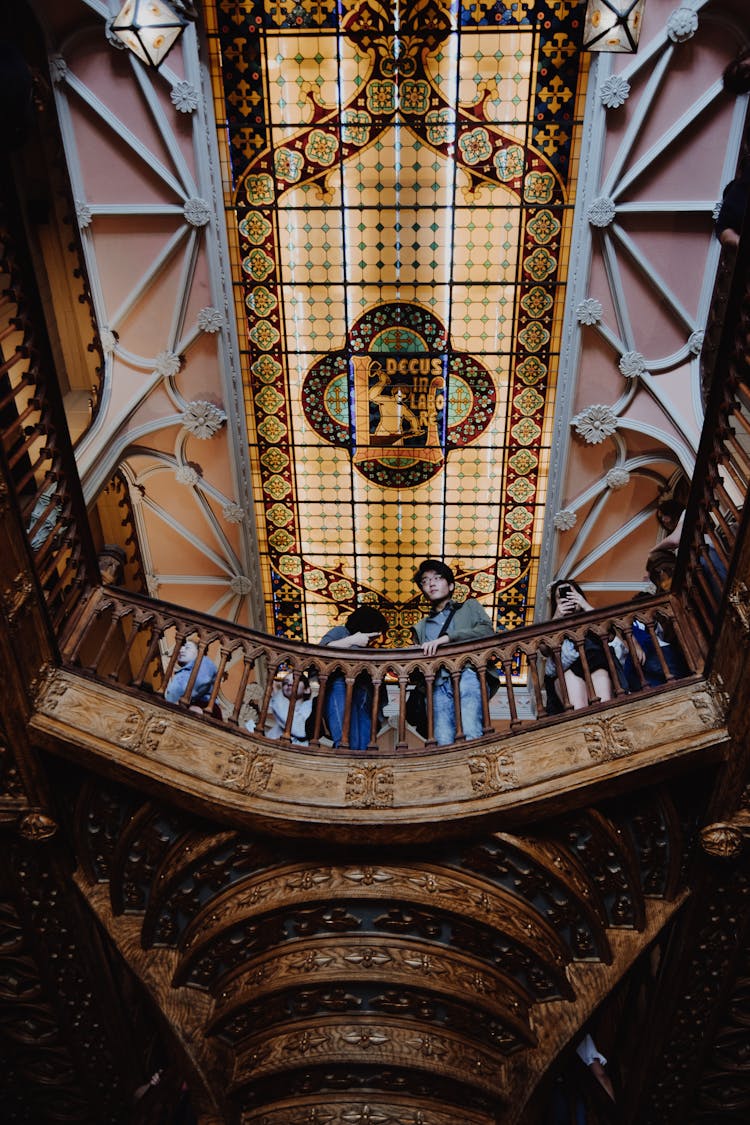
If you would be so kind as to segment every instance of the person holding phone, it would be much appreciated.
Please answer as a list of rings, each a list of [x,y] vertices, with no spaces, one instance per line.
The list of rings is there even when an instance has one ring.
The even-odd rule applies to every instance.
[[[319,643],[325,646],[341,649],[356,649],[370,647],[387,631],[388,625],[386,617],[372,605],[361,605],[348,616],[344,624],[335,626],[326,633]],[[356,678],[352,693],[350,721],[348,739],[351,751],[366,751],[371,741],[373,686],[369,676],[365,671]],[[334,747],[338,747],[342,739],[345,715],[346,689],[345,675],[341,672],[336,672],[329,678],[324,703],[324,719]],[[377,715],[382,719],[384,703],[388,700],[385,690],[381,688]]]
[[[568,697],[573,709],[583,709],[589,705],[589,701],[583,666],[579,650],[572,640],[565,638],[561,648],[561,661]],[[613,692],[604,645],[593,631],[588,631],[584,641],[584,651],[595,693],[602,702],[612,699]],[[553,620],[563,617],[569,617],[594,609],[577,583],[570,579],[554,582],[550,592]],[[559,684],[557,666],[551,653],[547,652],[545,671],[546,709],[548,714],[561,713],[564,709],[561,699],[563,694]]]

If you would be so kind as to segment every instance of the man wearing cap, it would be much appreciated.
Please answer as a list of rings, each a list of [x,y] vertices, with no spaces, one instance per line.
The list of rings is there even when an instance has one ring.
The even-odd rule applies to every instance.
[[[430,613],[414,625],[414,637],[426,656],[434,656],[439,648],[446,644],[473,640],[492,635],[494,630],[488,614],[476,599],[470,598],[459,604],[452,600],[455,584],[453,570],[440,560],[428,559],[422,562],[415,576],[416,583],[430,603]],[[455,704],[451,677],[447,671],[440,669],[435,678],[433,688],[433,713],[434,735],[438,745],[447,745],[455,742],[456,728]],[[463,732],[467,739],[480,738],[484,732],[481,688],[478,674],[472,667],[465,667],[458,682]]]

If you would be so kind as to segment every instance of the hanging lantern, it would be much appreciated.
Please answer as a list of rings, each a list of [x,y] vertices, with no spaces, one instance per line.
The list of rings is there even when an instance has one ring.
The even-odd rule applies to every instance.
[[[126,0],[110,27],[110,32],[146,65],[157,67],[162,63],[187,26],[193,13],[185,11],[186,5],[172,5],[163,0]]]
[[[594,52],[626,52],[633,53],[637,51],[645,0],[588,0],[584,28],[583,49]]]

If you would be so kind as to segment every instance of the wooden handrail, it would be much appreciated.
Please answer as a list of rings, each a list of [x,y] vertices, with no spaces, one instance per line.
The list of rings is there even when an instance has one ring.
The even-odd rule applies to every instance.
[[[468,667],[478,674],[484,718],[483,739],[496,738],[559,720],[545,712],[542,661],[553,660],[562,689],[563,717],[573,711],[565,690],[561,654],[565,640],[573,641],[580,655],[591,708],[604,705],[595,692],[584,641],[593,636],[601,642],[606,657],[615,700],[659,689],[644,679],[633,634],[634,619],[643,624],[652,641],[665,685],[675,680],[659,642],[667,633],[684,659],[681,679],[701,673],[701,653],[691,640],[693,631],[681,599],[667,595],[543,623],[476,641],[443,646],[437,656],[425,658],[420,648],[341,650],[274,637],[121,590],[99,587],[90,592],[61,643],[65,666],[128,691],[162,697],[176,669],[179,649],[186,639],[195,641],[198,654],[176,704],[164,704],[197,711],[209,720],[264,739],[274,688],[284,674],[292,673],[294,691],[303,676],[319,687],[303,740],[292,734],[293,712],[289,709],[279,741],[288,747],[303,741],[307,752],[351,754],[348,734],[354,684],[363,680],[371,685],[369,700],[372,737],[366,752],[422,753],[436,748],[432,726],[422,738],[408,725],[406,704],[416,673],[422,673],[427,687],[428,715],[435,679],[449,675],[457,712],[456,746],[466,741],[460,720],[460,674]],[[343,736],[337,748],[326,730],[326,699],[333,677],[343,678],[346,693]],[[633,673],[640,680],[626,688],[619,675],[617,658],[608,643],[616,634],[630,655]],[[200,662],[206,656],[217,669],[209,694],[199,705],[192,703]],[[506,718],[491,716],[487,672],[499,680],[499,696]],[[385,736],[377,737],[379,689],[384,684],[387,696]],[[533,713],[523,716],[517,699],[529,689],[533,697]]]
[[[746,222],[737,252],[724,250],[717,279],[703,359],[705,415],[678,558],[674,589],[679,590],[696,628],[708,671],[712,661],[714,636],[718,634],[726,604],[726,595],[732,584],[735,549],[748,533],[748,513],[745,501],[750,483],[750,360],[750,227]]]

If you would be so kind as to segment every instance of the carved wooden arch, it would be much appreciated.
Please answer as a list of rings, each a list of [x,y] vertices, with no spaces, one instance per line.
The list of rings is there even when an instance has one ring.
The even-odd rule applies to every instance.
[[[615,803],[569,814],[519,835],[507,833],[414,846],[295,843],[221,829],[92,779],[81,791],[76,810],[79,886],[135,972],[141,976],[185,1043],[226,1122],[306,1123],[313,1105],[340,1125],[368,1109],[394,1121],[446,1125],[459,1119],[477,1125],[514,1121],[547,1066],[676,909],[685,894],[681,879],[695,808],[677,808],[668,791],[647,790]]]
[[[710,684],[695,681],[643,698],[628,697],[626,706],[599,705],[556,722],[459,746],[418,753],[346,754],[268,741],[220,723],[200,719],[137,692],[113,691],[105,684],[65,669],[49,673],[40,693],[30,727],[39,745],[120,777],[131,776],[139,784],[235,826],[286,836],[340,840],[343,831],[351,842],[417,842],[507,827],[579,805],[592,794],[625,791],[644,770],[715,760],[725,753],[728,741],[721,704]]]

